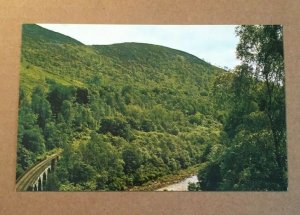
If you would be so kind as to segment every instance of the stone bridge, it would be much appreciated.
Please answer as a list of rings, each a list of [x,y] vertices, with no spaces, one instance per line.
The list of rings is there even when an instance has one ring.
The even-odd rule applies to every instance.
[[[16,190],[19,191],[43,191],[46,185],[48,178],[48,174],[53,171],[55,170],[56,163],[58,162],[60,153],[62,152],[59,152],[49,156],[45,159],[29,169],[25,172],[17,179]]]

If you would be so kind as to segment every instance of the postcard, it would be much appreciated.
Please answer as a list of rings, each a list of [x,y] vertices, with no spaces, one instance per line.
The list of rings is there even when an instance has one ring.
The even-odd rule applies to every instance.
[[[288,186],[287,161],[284,50],[282,25],[139,25],[23,24],[22,32],[16,174],[16,191],[187,191],[286,191]]]

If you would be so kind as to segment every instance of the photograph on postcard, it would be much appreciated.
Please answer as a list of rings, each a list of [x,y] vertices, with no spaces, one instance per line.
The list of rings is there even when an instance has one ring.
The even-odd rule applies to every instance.
[[[119,25],[97,24],[23,24],[21,49],[16,176],[16,191],[205,191],[288,191],[286,127],[285,84],[283,34],[283,25]]]

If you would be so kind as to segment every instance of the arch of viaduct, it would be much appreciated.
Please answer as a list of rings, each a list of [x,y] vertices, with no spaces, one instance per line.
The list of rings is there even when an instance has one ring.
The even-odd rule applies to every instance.
[[[17,179],[16,190],[19,191],[42,191],[44,190],[48,180],[48,176],[50,172],[54,171],[58,161],[60,152],[59,152],[48,157],[44,160],[40,162],[28,170]]]

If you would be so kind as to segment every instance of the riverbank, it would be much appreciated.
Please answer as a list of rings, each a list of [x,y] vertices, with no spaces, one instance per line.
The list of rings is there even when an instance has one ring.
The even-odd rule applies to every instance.
[[[161,188],[155,191],[188,191],[189,185],[191,183],[196,183],[198,182],[198,178],[197,175],[194,175],[189,177],[184,179],[184,180],[177,183],[172,184]]]
[[[176,173],[163,176],[154,181],[148,182],[140,186],[133,187],[128,190],[131,191],[154,191],[172,184],[180,182],[185,179],[194,175],[198,174],[198,171],[203,168],[204,168],[206,163],[201,163],[203,164],[199,164],[186,168],[188,169],[180,170]]]

